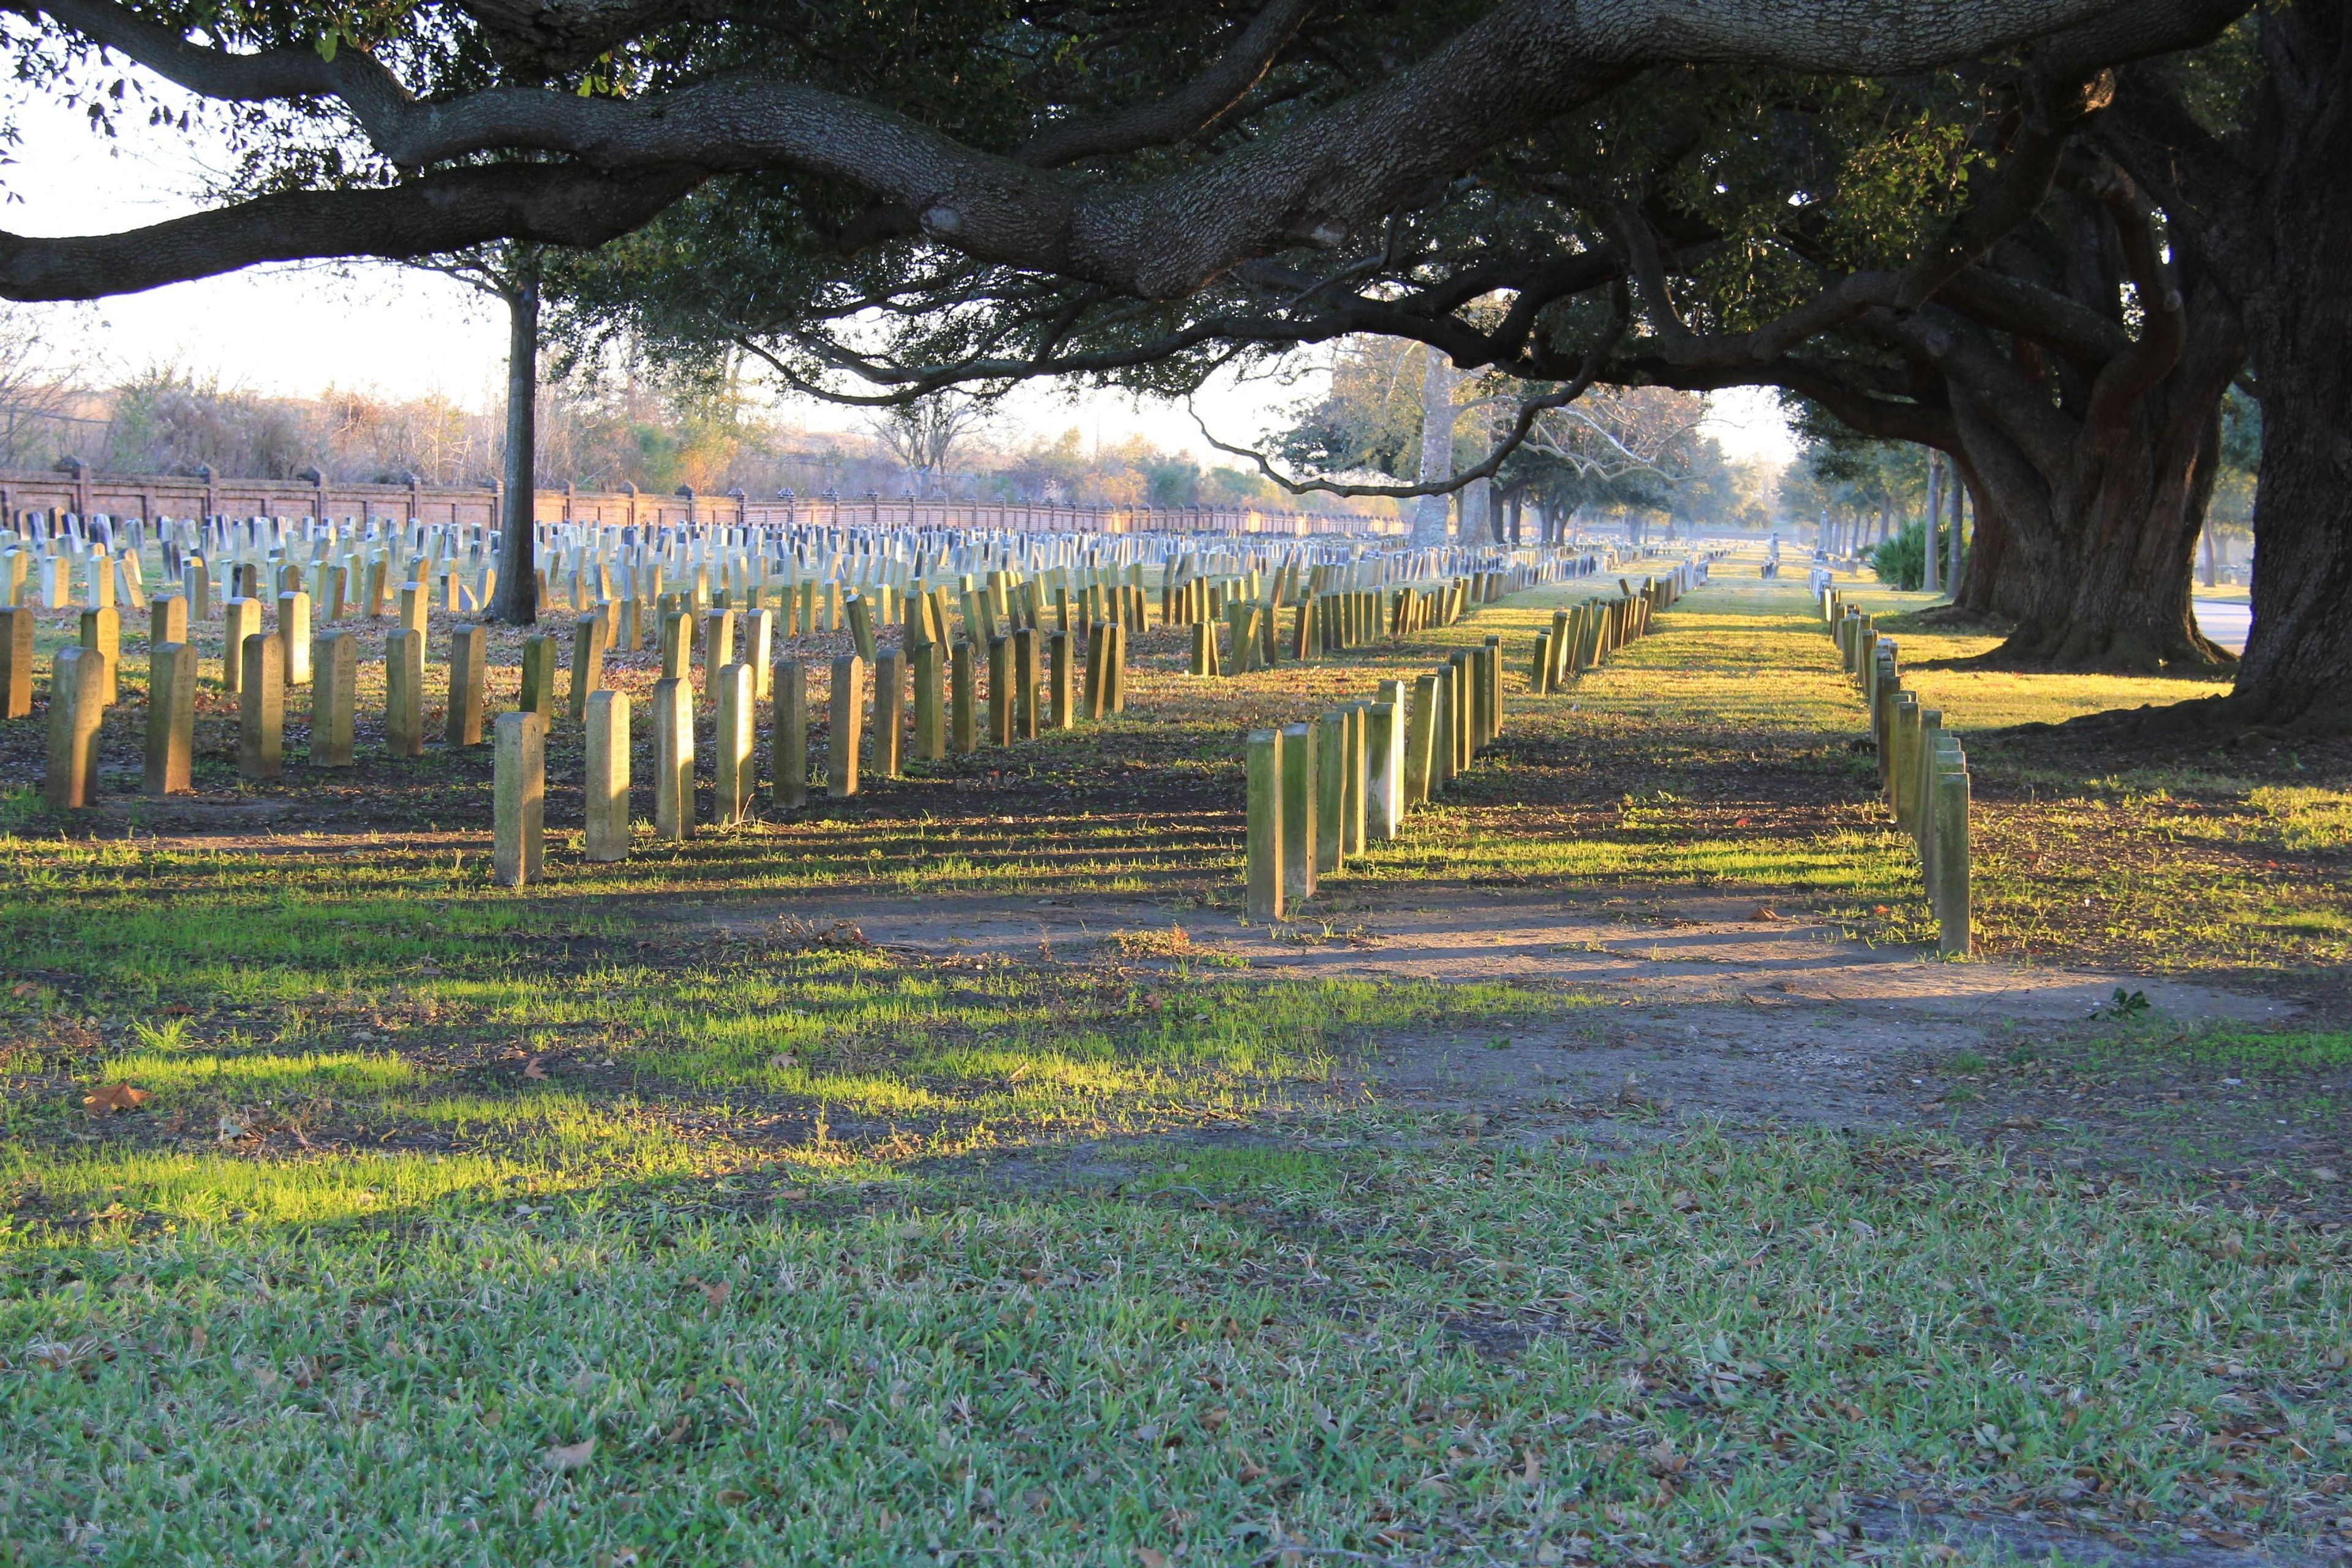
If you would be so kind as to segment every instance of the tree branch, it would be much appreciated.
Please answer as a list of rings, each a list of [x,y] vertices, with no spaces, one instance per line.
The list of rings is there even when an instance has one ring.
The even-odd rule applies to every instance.
[[[1258,82],[1314,8],[1317,0],[1269,0],[1216,63],[1178,89],[1156,100],[1104,114],[1045,125],[1012,153],[1016,162],[1042,168],[1057,167],[1086,159],[1178,142],[1207,130],[1230,112]]]
[[[0,233],[0,297],[21,300],[58,300],[132,292],[263,263],[361,255],[404,258],[507,237],[590,247],[638,227],[702,181],[700,171],[655,168],[609,174],[563,165],[509,164],[446,171],[383,189],[273,195],[124,233],[96,237],[39,238]]]

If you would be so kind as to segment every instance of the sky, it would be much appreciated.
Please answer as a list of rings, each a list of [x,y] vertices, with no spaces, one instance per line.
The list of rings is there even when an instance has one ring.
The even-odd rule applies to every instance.
[[[437,393],[474,410],[500,405],[507,340],[503,309],[454,279],[394,265],[270,267],[85,304],[26,305],[54,350],[84,384],[100,384],[158,365],[258,394],[310,397],[333,385],[402,400]],[[10,87],[0,97],[23,134],[15,163],[0,172],[7,195],[0,229],[47,237],[128,229],[193,211],[207,174],[205,142],[131,129],[119,143],[100,138],[79,113]],[[1008,399],[999,439],[1051,438],[1075,426],[1090,445],[1140,435],[1160,448],[1191,453],[1205,465],[1234,462],[1208,447],[1190,409],[1180,404],[1035,384]],[[1302,386],[1224,380],[1203,389],[1194,405],[1220,439],[1253,444],[1306,392]],[[1707,428],[1733,458],[1785,462],[1794,447],[1769,395],[1738,391],[1715,397]],[[855,410],[798,398],[778,405],[782,417],[816,431],[859,429],[865,417]]]

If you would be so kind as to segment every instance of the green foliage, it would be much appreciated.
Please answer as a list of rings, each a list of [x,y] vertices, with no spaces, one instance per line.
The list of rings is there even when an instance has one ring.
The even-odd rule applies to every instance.
[[[1904,591],[1917,591],[1924,585],[1926,541],[1924,526],[1916,521],[1906,524],[1899,531],[1877,544],[1869,555],[1871,568],[1880,582]]]

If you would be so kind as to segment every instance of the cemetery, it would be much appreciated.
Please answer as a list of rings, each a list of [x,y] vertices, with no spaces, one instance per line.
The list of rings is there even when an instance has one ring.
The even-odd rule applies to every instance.
[[[2346,32],[2339,0],[1311,4],[420,5],[186,13],[79,0],[19,15],[10,169],[77,202],[0,239],[0,1565],[871,1565],[2326,1568],[2352,1555],[2352,537],[2343,508]],[[293,344],[324,390],[171,363],[139,298],[292,311],[336,289],[342,340]],[[427,273],[495,320],[486,396],[367,390],[456,342],[404,290]]]

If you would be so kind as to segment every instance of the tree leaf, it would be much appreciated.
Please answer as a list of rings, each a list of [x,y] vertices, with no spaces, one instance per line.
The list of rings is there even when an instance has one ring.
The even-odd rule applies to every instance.
[[[569,1473],[584,1468],[593,1460],[597,1441],[593,1436],[575,1444],[551,1446],[542,1454],[541,1462],[544,1467],[560,1473]]]
[[[119,1110],[135,1110],[150,1098],[150,1091],[140,1089],[124,1081],[100,1086],[91,1093],[84,1097],[83,1104],[96,1115],[108,1115]]]

